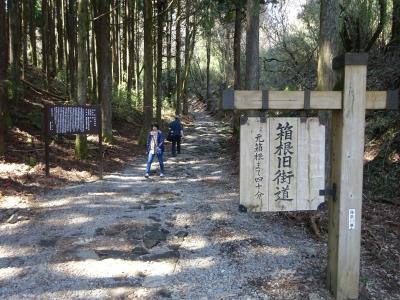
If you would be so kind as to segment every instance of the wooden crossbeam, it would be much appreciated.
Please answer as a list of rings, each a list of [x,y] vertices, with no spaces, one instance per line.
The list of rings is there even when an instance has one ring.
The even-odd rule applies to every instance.
[[[236,109],[243,110],[256,110],[260,109],[279,110],[307,110],[311,109],[320,110],[338,110],[342,109],[342,98],[343,92],[339,91],[261,91],[225,90],[223,96],[223,110],[230,110]],[[366,108],[375,110],[388,109],[399,109],[399,103],[398,90],[391,90],[387,91],[371,91],[367,92],[367,97]]]

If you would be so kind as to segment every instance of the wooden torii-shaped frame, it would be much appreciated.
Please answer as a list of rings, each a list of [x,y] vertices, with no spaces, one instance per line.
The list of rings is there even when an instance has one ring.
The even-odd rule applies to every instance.
[[[332,60],[334,69],[339,70],[344,69],[344,91],[264,91],[225,90],[223,97],[223,109],[231,110],[332,110],[332,140],[331,173],[332,182],[326,190],[335,190],[328,198],[328,219],[329,224],[328,243],[328,270],[327,283],[330,290],[337,299],[357,299],[359,292],[360,251],[363,169],[365,118],[366,109],[374,110],[393,109],[399,109],[398,90],[382,91],[366,91],[367,67],[368,57],[366,53],[347,53]]]

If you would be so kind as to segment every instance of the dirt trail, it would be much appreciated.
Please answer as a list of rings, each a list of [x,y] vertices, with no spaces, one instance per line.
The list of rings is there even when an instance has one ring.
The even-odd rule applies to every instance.
[[[238,212],[238,176],[235,172],[234,163],[229,156],[230,149],[223,148],[224,141],[229,137],[229,128],[202,113],[194,113],[196,121],[186,131],[182,154],[176,158],[170,158],[169,148],[166,154],[166,178],[160,178],[157,172],[148,179],[144,178],[144,158],[136,160],[138,165],[129,165],[123,172],[107,175],[103,181],[53,190],[38,198],[34,207],[24,207],[34,215],[26,220],[21,218],[13,224],[5,223],[0,225],[0,298],[31,298],[50,299],[93,298],[152,299],[165,298],[186,299],[331,299],[325,287],[326,246],[313,240],[301,227],[291,228],[280,220],[279,214],[269,215],[246,214]],[[2,203],[3,207],[13,203]]]

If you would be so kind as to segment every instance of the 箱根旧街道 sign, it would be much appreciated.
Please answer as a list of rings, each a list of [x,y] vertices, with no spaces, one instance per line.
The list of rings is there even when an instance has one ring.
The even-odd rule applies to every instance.
[[[257,212],[266,211],[281,211],[316,210],[324,200],[319,191],[324,189],[325,141],[325,127],[319,123],[318,118],[277,118],[249,117],[241,120],[241,142],[240,155],[241,159],[240,186],[240,203],[249,210]]]

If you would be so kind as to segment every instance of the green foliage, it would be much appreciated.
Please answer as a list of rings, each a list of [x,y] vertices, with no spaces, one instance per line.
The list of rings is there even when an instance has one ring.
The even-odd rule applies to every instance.
[[[38,162],[37,161],[36,157],[30,156],[29,156],[28,160],[28,164],[31,168],[32,167],[36,166]]]
[[[372,47],[387,23],[388,22],[387,1],[385,0],[344,0],[341,6],[341,34],[345,50],[351,52],[369,51]]]
[[[142,107],[142,98],[143,100],[142,92],[136,93],[136,90],[132,89],[130,95],[128,94],[126,83],[123,83],[116,87],[113,88],[113,111],[118,117],[131,122],[134,120],[134,113],[137,109]]]
[[[26,116],[27,119],[30,124],[38,129],[42,129],[43,123],[43,117],[41,111],[37,110],[31,110]]]
[[[398,181],[400,177],[400,123],[398,122],[400,115],[398,112],[376,112],[367,116],[366,137],[366,153],[371,153],[369,159],[374,158],[365,165],[364,186],[369,193],[374,196],[378,195],[382,197],[392,197],[398,193]]]
[[[265,89],[291,90],[306,89],[312,89],[315,84],[316,76],[317,56],[319,32],[319,3],[316,1],[310,1],[302,6],[302,10],[299,15],[299,24],[295,26],[289,24],[284,14],[284,7],[279,7],[275,9],[271,8],[270,16],[267,24],[264,26],[268,39],[272,46],[266,49],[260,50],[260,59],[261,63],[260,72],[260,86]]]

